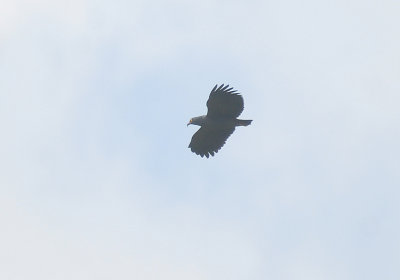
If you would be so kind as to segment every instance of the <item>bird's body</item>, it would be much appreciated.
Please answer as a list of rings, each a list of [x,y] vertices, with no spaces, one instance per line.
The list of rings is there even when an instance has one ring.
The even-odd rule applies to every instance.
[[[209,157],[209,155],[214,156],[225,143],[227,139],[234,131],[236,126],[246,126],[251,124],[252,120],[241,120],[237,118],[243,110],[244,106],[242,96],[237,93],[233,88],[229,88],[229,85],[225,86],[222,84],[219,88],[217,84],[211,92],[207,103],[208,111],[207,115],[192,118],[188,124],[199,125],[201,127],[193,136],[189,146],[193,152],[203,157],[204,156]]]
[[[205,115],[201,116],[192,118],[192,122],[190,124],[202,126],[205,125],[209,126],[211,128],[218,129],[222,129],[228,127],[242,126],[246,126],[251,123],[251,120],[244,120],[233,118],[226,117],[216,118],[211,118],[206,116],[208,115]]]

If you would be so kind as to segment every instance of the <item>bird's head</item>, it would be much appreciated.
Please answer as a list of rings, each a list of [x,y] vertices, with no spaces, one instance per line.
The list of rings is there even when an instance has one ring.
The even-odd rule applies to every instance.
[[[195,117],[191,118],[187,125],[187,126],[192,124],[193,125],[197,125],[202,126],[205,120],[205,116],[198,116],[200,117]]]

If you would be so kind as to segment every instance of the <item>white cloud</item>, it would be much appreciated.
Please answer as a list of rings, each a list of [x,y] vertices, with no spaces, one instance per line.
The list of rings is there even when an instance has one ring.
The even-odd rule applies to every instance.
[[[16,1],[4,3],[0,16],[0,60],[0,124],[2,128],[0,170],[1,220],[5,230],[0,233],[2,263],[8,265],[0,273],[3,279],[108,279],[112,278],[169,279],[294,279],[376,279],[381,271],[387,271],[386,279],[397,279],[399,274],[396,264],[399,240],[398,203],[399,114],[398,110],[399,40],[394,34],[398,21],[398,9],[388,2],[360,1],[327,3],[317,1],[266,3],[235,1],[208,1],[189,4],[183,1],[85,2]],[[185,127],[186,118],[206,110],[205,101],[214,82],[228,82],[243,93],[246,107],[243,117],[255,120],[251,126],[238,129],[215,159],[197,159],[186,147],[193,131]]]

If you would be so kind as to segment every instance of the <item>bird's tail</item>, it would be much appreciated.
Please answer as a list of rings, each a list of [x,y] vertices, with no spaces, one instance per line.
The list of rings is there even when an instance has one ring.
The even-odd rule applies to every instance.
[[[252,120],[243,120],[237,119],[236,126],[247,126],[251,124]]]

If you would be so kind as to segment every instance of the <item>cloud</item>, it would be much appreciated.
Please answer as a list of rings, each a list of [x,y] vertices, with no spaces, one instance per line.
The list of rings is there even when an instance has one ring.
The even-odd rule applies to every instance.
[[[385,2],[377,6],[372,2],[321,3],[316,1],[267,3],[235,1],[204,1],[189,5],[181,1],[93,3],[89,1],[14,3],[5,3],[0,16],[1,57],[0,74],[0,124],[2,128],[0,169],[1,219],[5,229],[1,234],[2,262],[8,267],[0,272],[1,278],[66,279],[130,278],[151,279],[266,279],[321,279],[375,279],[385,271],[386,279],[398,279],[398,193],[399,123],[398,102],[398,39],[393,34],[398,19],[396,9]],[[255,120],[251,126],[238,129],[214,159],[205,160],[194,156],[187,148],[193,130],[185,126],[189,117],[206,112],[205,101],[214,83],[231,83],[243,94],[246,107],[242,117]]]

